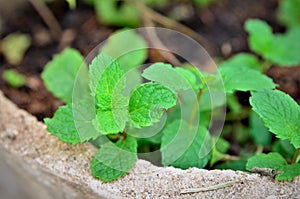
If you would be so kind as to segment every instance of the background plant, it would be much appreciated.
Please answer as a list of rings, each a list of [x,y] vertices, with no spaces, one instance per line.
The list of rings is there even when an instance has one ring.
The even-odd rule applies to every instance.
[[[216,74],[209,74],[197,71],[194,67],[184,65],[177,67],[162,63],[157,63],[143,71],[141,76],[162,86],[161,79],[165,78],[164,73],[180,75],[185,81],[178,83],[167,82],[167,88],[175,93],[178,86],[184,88],[185,82],[192,88],[197,100],[192,103],[198,107],[200,120],[193,142],[178,142],[177,148],[183,149],[181,155],[175,160],[167,146],[174,140],[181,126],[189,127],[190,121],[181,121],[180,108],[178,104],[168,111],[168,117],[161,132],[150,138],[134,139],[122,130],[131,127],[140,126],[133,121],[128,124],[125,114],[121,113],[121,118],[112,118],[111,113],[115,107],[122,112],[124,104],[131,102],[124,100],[117,101],[114,106],[96,104],[97,113],[95,133],[86,137],[84,141],[94,139],[93,143],[101,148],[92,163],[93,175],[99,177],[105,181],[109,181],[125,174],[133,165],[137,157],[136,152],[149,152],[160,147],[162,156],[162,164],[183,168],[196,167],[228,168],[253,171],[257,168],[269,168],[282,172],[275,178],[279,180],[291,179],[298,175],[299,162],[299,148],[298,144],[299,138],[299,107],[290,97],[275,89],[277,85],[263,73],[274,64],[285,67],[296,66],[299,62],[299,53],[287,53],[291,49],[295,52],[300,52],[295,42],[299,37],[298,25],[289,25],[286,33],[274,34],[267,23],[259,20],[248,20],[244,26],[249,35],[249,48],[263,58],[251,54],[241,53],[221,63],[219,68],[219,72],[223,79],[227,100],[228,111],[227,122],[221,138],[210,136],[208,132],[212,111],[226,105],[226,101],[220,101],[212,108],[207,85],[219,80]],[[83,59],[73,53],[77,57],[71,60],[78,60],[77,68],[71,70],[73,64],[68,61],[73,55],[64,52],[64,60],[53,65],[70,66],[66,73],[71,73],[72,77],[68,83],[54,83],[57,79],[64,80],[63,76],[59,78],[59,74],[53,75],[50,68],[53,63],[50,62],[45,71],[43,77],[46,84],[51,90],[51,82],[56,85],[52,91],[57,96],[70,103],[72,96],[69,92],[73,90],[74,78]],[[121,70],[128,71],[146,60],[146,51],[141,51],[135,55],[126,56],[118,60],[122,69],[114,75],[117,79],[124,74]],[[55,115],[53,121],[48,119],[48,130],[61,139],[74,144],[83,139],[75,138],[75,141],[70,141],[67,135],[59,133],[60,125],[67,123],[72,123],[72,119],[55,121]],[[242,149],[237,156],[230,155],[230,145],[226,139],[233,134],[239,144],[243,145],[251,139],[257,150]],[[120,53],[115,51],[127,46],[126,38],[111,39],[102,51],[113,57]],[[250,103],[254,111],[249,106],[240,104],[237,98],[236,93],[251,93]],[[56,114],[71,118],[72,106],[59,109]],[[131,44],[146,48],[146,43],[133,35],[134,40],[138,41]],[[63,84],[70,85],[66,91],[57,92],[55,87]],[[122,149],[114,154],[114,159],[107,159],[114,147],[118,147]],[[122,167],[118,166],[119,157],[128,157]],[[271,104],[264,101],[265,98],[276,99],[276,104]],[[279,139],[272,143],[272,136],[270,132],[274,133]],[[107,99],[100,94],[96,101],[100,102]],[[273,151],[279,153],[260,154],[264,151]],[[266,113],[277,113],[276,117],[272,118]],[[145,119],[143,124],[147,126],[153,124]],[[211,91],[218,91],[220,87],[211,87]],[[203,147],[204,154],[199,155],[199,149]],[[114,141],[114,144],[106,142],[104,138]],[[110,64],[102,63],[102,67],[107,68]],[[97,85],[101,80],[97,79],[92,85]],[[136,77],[140,77],[140,72],[135,70]],[[155,122],[159,123],[161,118],[157,116]],[[190,117],[192,121],[196,118],[192,113]],[[130,103],[128,110],[136,103]],[[108,162],[112,165],[108,166],[102,162]],[[95,139],[104,133],[106,136]],[[244,120],[248,121],[248,125],[243,124]],[[142,83],[141,78],[137,78],[138,82]],[[285,121],[287,115],[292,117]],[[104,80],[100,85],[106,85]],[[111,86],[117,86],[115,81]],[[134,90],[130,95],[135,96]],[[278,128],[278,123],[283,128]],[[74,128],[69,132],[75,132]],[[287,110],[282,108],[287,106]],[[124,132],[120,134],[115,132]]]

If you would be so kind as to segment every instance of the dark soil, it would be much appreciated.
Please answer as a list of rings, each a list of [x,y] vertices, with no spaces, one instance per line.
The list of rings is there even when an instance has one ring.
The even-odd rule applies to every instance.
[[[26,85],[18,89],[10,88],[0,77],[0,88],[6,96],[20,107],[27,110],[41,120],[45,117],[50,117],[61,103],[46,90],[39,75],[48,61],[57,53],[65,47],[70,46],[76,48],[85,56],[98,44],[109,36],[116,29],[114,28],[105,26],[98,22],[94,14],[93,8],[80,4],[76,10],[69,10],[66,4],[63,3],[49,4],[63,30],[60,40],[56,41],[50,37],[50,33],[38,14],[30,5],[26,5],[20,10],[11,15],[7,14],[3,16],[4,25],[0,35],[2,38],[11,33],[17,31],[30,34],[33,39],[33,43],[27,52],[23,61],[16,69],[27,76],[27,80]],[[276,12],[278,0],[221,0],[205,9],[198,9],[194,8],[195,14],[182,22],[198,32],[210,42],[218,48],[217,52],[212,56],[217,57],[226,58],[238,52],[249,51],[247,44],[247,36],[242,26],[247,18],[259,18],[268,22],[277,33],[285,30],[277,21]],[[273,67],[268,71],[268,75],[273,78],[276,83],[280,84],[280,88],[291,95],[300,103],[300,67],[290,68],[283,68]],[[0,54],[0,76],[5,69],[13,68],[5,60]]]

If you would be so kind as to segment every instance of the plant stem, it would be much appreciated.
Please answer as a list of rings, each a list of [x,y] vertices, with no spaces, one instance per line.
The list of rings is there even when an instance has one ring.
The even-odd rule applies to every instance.
[[[139,10],[141,14],[144,18],[148,18],[168,28],[177,30],[191,37],[204,46],[207,51],[211,54],[214,54],[216,50],[215,46],[206,40],[206,39],[190,28],[186,26],[159,13],[150,8],[140,1],[138,0],[126,0],[133,5]]]
[[[58,22],[51,11],[50,10],[45,4],[39,0],[27,0],[35,9],[41,17],[46,24],[50,30],[51,34],[52,35],[54,39],[58,41],[60,39],[62,32],[61,28]]]
[[[227,154],[224,154],[222,158],[220,159],[223,161],[235,161],[240,159],[240,157]]]
[[[189,124],[191,127],[195,118],[196,114],[200,101],[201,97],[203,92],[202,89],[200,89],[197,94],[197,98],[195,102],[194,103],[193,108],[190,119]]]
[[[296,151],[293,157],[291,164],[296,163],[298,157],[300,153],[300,148],[299,148],[297,149],[296,150]]]

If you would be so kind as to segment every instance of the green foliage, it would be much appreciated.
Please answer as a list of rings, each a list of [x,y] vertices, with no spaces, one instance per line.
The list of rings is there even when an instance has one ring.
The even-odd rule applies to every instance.
[[[14,33],[10,34],[3,39],[2,40],[0,43],[0,50],[6,59],[9,64],[14,65],[20,65],[26,52],[30,46],[31,44],[31,39],[29,35],[16,32],[17,33]]]
[[[206,7],[211,4],[217,1],[218,0],[193,0],[193,1],[197,6],[202,7]]]
[[[279,138],[283,140],[288,139],[296,148],[300,148],[300,127],[299,123],[300,119],[300,106],[288,95],[278,90],[267,90],[269,91],[252,92],[252,95],[250,99],[250,104],[252,105],[253,109],[262,119],[271,132],[275,134]]]
[[[92,95],[95,95],[96,102],[97,108],[97,118],[100,130],[104,134],[115,134],[119,132],[122,132],[125,127],[125,124],[127,120],[127,109],[126,107],[128,103],[126,98],[122,96],[122,92],[125,86],[125,82],[122,78],[124,72],[117,61],[112,59],[104,54],[100,54],[90,65],[90,87],[92,91]]]
[[[267,146],[271,144],[271,140],[272,138],[271,134],[265,126],[261,118],[253,111],[250,114],[250,121],[249,132],[254,141],[254,142],[256,145]]]
[[[297,42],[300,38],[300,26],[289,29],[285,34],[273,34],[270,26],[266,22],[259,20],[252,20],[254,19],[246,21],[245,28],[249,35],[249,39],[248,39],[251,50],[252,50],[260,55],[266,60],[272,63],[277,64],[281,66],[294,66],[300,64],[300,56],[298,52],[300,51],[300,46]]]
[[[219,66],[221,68],[229,67],[233,68],[237,68],[244,67],[252,69],[259,71],[263,70],[262,69],[261,64],[257,58],[253,55],[245,53],[240,53],[233,56],[233,57],[227,60],[220,63]]]
[[[170,124],[163,130],[163,134],[161,146],[162,158],[162,162],[165,166],[169,165],[186,169],[191,167],[195,167],[202,168],[206,165],[211,157],[211,139],[207,129],[203,126],[200,126],[196,129],[191,128],[189,124],[184,121],[177,120]]]
[[[288,165],[286,161],[280,154],[276,153],[271,153],[267,154],[260,154],[250,158],[247,163],[247,170],[251,171],[254,168],[269,168],[277,171],[281,171],[276,176],[276,180],[290,180],[294,178],[299,175],[300,175],[300,163],[296,163]]]
[[[267,154],[261,154],[251,157],[248,161],[246,167],[247,170],[251,171],[251,169],[256,168],[268,168],[276,170],[279,170],[282,166],[287,165],[287,163],[286,161],[280,154],[276,153],[271,153]]]
[[[91,170],[93,176],[100,179],[104,182],[109,182],[117,179],[122,176],[126,175],[128,171],[132,168],[137,159],[137,143],[135,138],[128,137],[124,140],[120,140],[115,143],[108,142],[102,145],[100,149],[96,153],[91,163]]]
[[[226,162],[221,164],[216,167],[218,169],[228,169],[238,171],[236,170],[241,171],[246,171],[246,167],[247,161],[246,159],[238,159],[240,160],[226,161]]]
[[[15,70],[13,69],[8,69],[10,70],[5,70],[2,75],[2,77],[10,86],[14,88],[18,88],[24,85],[26,81],[26,77]]]
[[[172,65],[163,63],[157,63],[153,64],[143,71],[142,76],[147,79],[153,81],[160,83],[171,88],[175,90],[186,90],[190,88],[195,85],[196,81],[196,79],[194,75],[189,71],[182,68],[173,68]],[[168,74],[167,76],[165,75]]]
[[[283,157],[284,157],[291,160],[293,157],[296,151],[295,147],[287,140],[279,140],[275,141],[272,145],[272,151],[280,153]]]
[[[276,180],[290,180],[300,175],[300,163],[296,163],[294,164],[289,165],[285,165],[280,169],[281,171],[281,173],[276,176]]]
[[[61,99],[65,102],[68,103],[72,102],[72,94],[75,80],[79,69],[82,64],[84,64],[84,60],[80,53],[73,49],[67,47],[63,52],[59,54],[54,56],[54,57],[51,61],[47,63],[43,72],[42,73],[42,78],[48,90],[49,90],[57,97]]]
[[[139,11],[134,7],[132,5],[125,1],[107,0],[93,0],[94,7],[96,12],[96,14],[99,20],[100,21],[105,24],[110,25],[125,27],[136,27],[140,24],[140,20],[141,20]]]
[[[162,164],[186,169],[192,167],[202,168],[206,166],[211,167],[217,164],[216,168],[229,169],[250,170],[254,168],[268,168],[282,172],[275,178],[279,180],[291,179],[299,174],[299,166],[297,154],[300,146],[300,109],[298,104],[287,95],[277,90],[273,90],[277,85],[268,77],[262,73],[271,64],[278,64],[284,66],[291,66],[300,63],[299,48],[296,44],[300,34],[300,28],[295,27],[288,29],[285,34],[273,34],[271,29],[266,23],[259,20],[250,20],[244,25],[249,34],[249,44],[251,49],[263,57],[262,62],[252,54],[241,53],[221,63],[218,71],[214,73],[199,72],[197,68],[187,65],[176,67],[163,63],[155,63],[145,69],[141,75],[136,67],[144,63],[147,57],[147,46],[145,41],[133,31],[124,29],[110,38],[104,45],[101,52],[92,62],[89,67],[89,73],[80,54],[69,48],[49,62],[43,74],[43,78],[47,87],[58,97],[65,101],[67,105],[59,108],[52,119],[46,118],[47,129],[51,134],[68,143],[74,144],[91,140],[99,149],[91,163],[91,168],[93,176],[105,182],[115,180],[124,175],[131,169],[137,159],[137,149],[148,152],[155,150],[161,145]],[[267,147],[279,153],[260,154],[245,160],[254,153],[252,146],[239,152],[240,159],[233,161],[226,161],[234,158],[226,153],[237,150],[232,146],[223,138],[210,137],[209,129],[214,130],[214,126],[210,126],[212,121],[222,120],[223,107],[226,103],[226,92],[229,106],[228,112],[230,122],[226,124],[228,131],[224,137],[231,136],[233,140],[244,144],[252,138],[255,145]],[[107,24],[136,26],[139,21],[139,15],[128,2],[104,1],[93,1],[94,6],[101,11],[101,15],[116,17]],[[87,86],[86,97],[79,94],[81,101],[75,103],[71,95],[78,96],[71,92],[78,83]],[[237,91],[251,91],[250,101],[253,111],[241,104]],[[89,77],[84,80],[75,79],[82,64],[83,73]],[[122,20],[116,18],[122,15],[126,12],[131,16],[138,15],[133,24],[125,14]],[[271,133],[274,133],[280,140],[272,144]],[[142,83],[142,78],[151,81],[146,83]],[[248,118],[249,128],[244,124]],[[286,160],[290,161],[295,164],[288,165]],[[186,102],[185,96],[195,96],[188,98]],[[190,111],[185,110],[189,107]]]
[[[57,137],[61,140],[67,143],[76,144],[80,142],[81,142],[81,140],[78,134],[73,117],[72,106],[71,104],[68,105],[59,107],[59,108],[55,113],[53,119],[45,118],[44,121],[47,126],[47,130],[53,135]]]
[[[76,0],[65,0],[68,2],[70,10],[71,9],[75,9],[77,5]]]
[[[176,105],[177,97],[176,93],[164,86],[160,84],[156,83],[145,83],[135,89],[132,93],[129,102],[129,111],[130,117],[134,125],[140,127],[149,126],[154,123],[159,121],[163,114],[162,108],[168,109]]]
[[[223,67],[225,68],[220,68],[220,72],[222,76],[224,83],[225,91],[229,93],[233,93],[235,91],[257,91],[265,89],[272,89],[276,86],[270,78],[265,75],[262,74],[256,70],[244,67]]]
[[[213,144],[215,145],[213,149],[212,150],[212,156],[210,160],[210,166],[214,165],[216,162],[220,161],[224,157],[226,153],[229,148],[230,144],[225,139],[221,138],[217,138],[213,137],[212,140]]]
[[[116,179],[126,174],[134,164],[137,158],[137,140],[124,132],[127,122],[129,126],[133,123],[139,127],[152,125],[153,122],[159,121],[163,113],[162,109],[168,109],[175,105],[177,100],[177,94],[168,88],[158,83],[146,83],[136,87],[130,94],[129,98],[122,96],[127,82],[125,74],[118,61],[102,53],[97,56],[92,62],[89,67],[89,74],[86,70],[86,65],[81,63],[83,59],[77,51],[70,49],[66,49],[59,55],[55,56],[53,60],[48,63],[43,75],[46,86],[57,96],[69,103],[59,108],[51,119],[46,118],[45,122],[50,133],[66,143],[76,144],[82,142],[96,140],[94,143],[101,147],[96,154],[91,164],[92,174],[106,182]],[[85,96],[80,96],[80,101],[72,100],[72,94],[75,82],[81,88],[83,84],[87,84],[89,97]],[[114,145],[110,142],[105,143],[102,135],[107,135],[107,138],[112,138],[112,134],[116,134],[117,141]],[[82,75],[76,79],[77,73]],[[88,76],[89,82],[84,77]],[[82,69],[82,74],[78,72]],[[62,89],[62,85],[66,87]]]
[[[109,38],[102,48],[102,52],[116,59],[117,59],[121,66],[125,71],[127,71],[141,64],[146,60],[147,56],[147,45],[143,38],[136,33],[132,30],[128,29],[123,29],[118,31],[117,31],[110,37]]]
[[[300,1],[298,0],[282,0],[279,5],[279,18],[282,22],[284,24],[289,27],[299,26],[300,24]]]

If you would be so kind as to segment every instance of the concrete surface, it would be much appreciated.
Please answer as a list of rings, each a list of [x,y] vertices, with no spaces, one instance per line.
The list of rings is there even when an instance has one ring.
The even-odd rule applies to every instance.
[[[96,149],[90,144],[85,144],[73,146],[63,143],[59,141],[45,130],[45,125],[39,122],[32,116],[26,112],[19,109],[2,95],[0,91],[0,151],[2,158],[18,176],[18,181],[22,184],[22,188],[28,192],[30,198],[47,198],[51,199],[72,198],[270,198],[300,198],[300,179],[299,177],[291,182],[278,182],[269,177],[243,172],[214,170],[210,171],[193,168],[184,171],[170,167],[161,168],[157,167],[146,161],[142,160],[138,160],[135,166],[129,174],[122,178],[114,182],[108,183],[104,183],[92,177],[89,168],[91,159]],[[216,190],[197,193],[185,194],[180,193],[183,189],[190,188],[208,187],[217,184],[235,181],[229,186]]]

